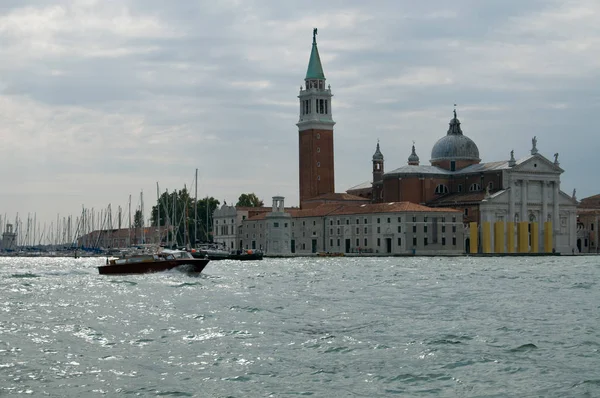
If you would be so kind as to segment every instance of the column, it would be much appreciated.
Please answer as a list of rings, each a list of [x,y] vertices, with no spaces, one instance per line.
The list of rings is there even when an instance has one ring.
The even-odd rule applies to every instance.
[[[541,188],[542,196],[542,214],[540,218],[540,220],[538,220],[540,226],[543,226],[546,221],[548,221],[547,219],[548,205],[548,189],[547,187],[550,183],[546,181],[542,181],[541,184],[542,184]],[[547,252],[546,248],[545,247],[545,239],[541,242],[544,246],[544,251]]]
[[[513,221],[509,221],[508,223],[507,221],[507,231],[506,235],[507,247],[507,253],[514,253],[515,251],[515,229],[514,225],[515,225]]]
[[[553,241],[552,226],[552,222],[547,220],[544,224],[544,251],[547,253],[551,253],[553,249]]]
[[[527,209],[527,191],[528,187],[527,180],[522,180],[521,197],[521,212],[519,220],[521,222],[525,222],[530,220],[528,220]]]
[[[494,225],[494,252],[497,253],[504,253],[504,233],[505,235],[504,226],[504,222],[502,221],[496,221]]]
[[[529,252],[529,241],[528,243],[529,234],[528,229],[529,223],[522,221],[518,223],[517,244],[517,252],[522,254]]]
[[[515,209],[515,191],[517,184],[517,183],[509,174],[509,188],[510,186],[509,195],[509,209],[508,220],[506,221],[514,221]]]
[[[559,206],[559,200],[560,202],[559,193],[559,183],[558,181],[554,181],[553,186],[553,211],[552,218],[553,226],[555,233],[556,234],[560,229]]]
[[[492,253],[491,246],[491,224],[489,221],[485,221],[481,223],[482,229],[482,249],[483,253]]]

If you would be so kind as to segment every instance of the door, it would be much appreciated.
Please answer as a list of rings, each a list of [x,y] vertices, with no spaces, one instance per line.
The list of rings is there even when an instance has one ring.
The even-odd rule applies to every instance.
[[[317,251],[317,241],[316,239],[312,239],[312,247],[311,249],[312,253],[316,253]]]
[[[350,252],[351,242],[351,240],[350,239],[346,239],[345,242],[345,252],[348,253]]]
[[[392,239],[390,238],[386,238],[386,252],[388,253],[392,253]]]
[[[291,240],[291,253],[295,253],[295,240]]]

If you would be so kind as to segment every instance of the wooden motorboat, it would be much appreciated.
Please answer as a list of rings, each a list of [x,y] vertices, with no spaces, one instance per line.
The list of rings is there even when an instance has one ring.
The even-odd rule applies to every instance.
[[[107,260],[107,264],[98,267],[99,274],[137,274],[158,272],[170,270],[176,268],[186,272],[200,273],[210,261],[208,258],[194,258],[190,253],[180,250],[164,250],[155,254],[137,254],[124,257]]]

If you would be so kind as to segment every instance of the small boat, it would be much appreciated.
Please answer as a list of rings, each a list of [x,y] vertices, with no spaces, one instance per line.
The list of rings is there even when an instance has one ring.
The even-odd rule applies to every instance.
[[[207,258],[211,260],[218,260],[229,259],[230,252],[223,246],[216,244],[199,244],[195,249],[191,249],[191,253],[194,258]]]
[[[340,252],[319,252],[318,255],[320,257],[343,257],[344,255],[344,253]]]
[[[155,254],[137,254],[125,257],[107,260],[107,265],[97,267],[100,274],[137,274],[158,272],[165,271],[177,268],[187,272],[199,273],[203,270],[210,260],[207,258],[195,258],[188,252],[181,250],[164,250]]]
[[[254,249],[252,250],[248,250],[232,251],[229,256],[229,259],[236,260],[244,261],[257,260],[262,260],[263,258],[263,252],[259,250]]]

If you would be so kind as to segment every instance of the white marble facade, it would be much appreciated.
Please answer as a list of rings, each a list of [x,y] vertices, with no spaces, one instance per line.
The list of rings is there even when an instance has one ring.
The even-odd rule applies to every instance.
[[[533,149],[531,155],[517,161],[509,162],[509,166],[502,170],[504,189],[486,197],[480,204],[481,221],[513,221],[517,222],[521,221],[536,222],[540,225],[539,232],[540,251],[544,251],[543,226],[545,221],[552,221],[553,233],[553,248],[559,253],[571,253],[575,247],[577,234],[576,225],[576,200],[560,190],[560,175],[564,172],[559,166],[557,154],[554,162],[549,160]]]

